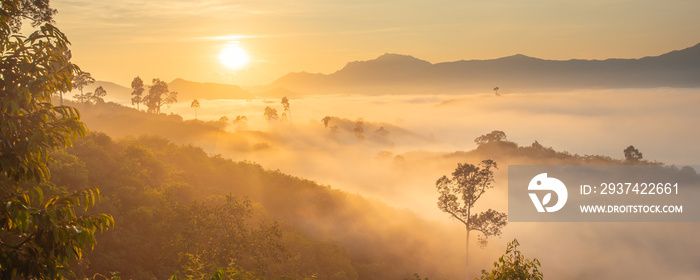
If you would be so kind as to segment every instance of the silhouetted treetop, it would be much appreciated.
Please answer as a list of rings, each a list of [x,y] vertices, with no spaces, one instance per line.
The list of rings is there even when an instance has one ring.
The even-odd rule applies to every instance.
[[[495,130],[487,134],[477,137],[474,141],[477,145],[481,145],[483,144],[497,142],[501,142],[506,141],[506,134],[502,131]]]
[[[148,106],[148,112],[160,114],[162,105],[169,105],[177,102],[177,97],[178,93],[169,91],[167,83],[157,78],[153,79],[153,85],[149,89],[149,94],[145,96],[141,99]]]
[[[279,114],[278,116],[277,110],[269,106],[266,106],[265,110],[264,108],[264,115],[265,119],[269,121],[274,120],[278,120],[279,118]]]
[[[634,163],[643,160],[643,154],[637,149],[632,145],[630,145],[623,151],[624,153],[625,161]]]

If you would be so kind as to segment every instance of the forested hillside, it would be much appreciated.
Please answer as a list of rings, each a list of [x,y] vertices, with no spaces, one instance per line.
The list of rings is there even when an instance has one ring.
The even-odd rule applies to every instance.
[[[104,199],[93,211],[113,214],[117,227],[99,236],[95,250],[75,266],[81,277],[116,270],[124,279],[164,279],[175,273],[182,276],[211,274],[218,268],[239,269],[267,279],[301,279],[315,275],[320,279],[402,279],[416,272],[439,279],[458,277],[448,268],[451,261],[460,259],[445,244],[435,244],[434,240],[451,236],[432,223],[419,218],[410,212],[393,209],[377,201],[372,201],[303,179],[268,170],[254,163],[233,161],[217,156],[209,156],[202,149],[191,146],[178,146],[163,138],[153,137],[128,138],[117,141],[102,133],[93,133],[75,144],[72,148],[54,152],[55,161],[49,166],[53,175],[49,186],[59,192],[70,192],[89,187],[99,187]]]

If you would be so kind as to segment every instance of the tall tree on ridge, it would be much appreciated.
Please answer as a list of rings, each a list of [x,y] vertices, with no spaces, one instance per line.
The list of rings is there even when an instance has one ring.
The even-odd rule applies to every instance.
[[[144,97],[142,101],[146,104],[150,113],[160,114],[162,105],[169,105],[175,103],[177,100],[177,92],[172,92],[168,90],[167,83],[157,78],[153,79],[153,85],[149,89],[149,93]]]
[[[73,88],[77,88],[80,89],[80,94],[83,95],[83,88],[95,82],[95,80],[91,75],[90,73],[86,72],[80,71],[73,77],[72,84]]]
[[[462,164],[461,162],[453,173],[451,178],[444,176],[437,180],[436,185],[439,194],[438,207],[442,211],[450,214],[452,218],[456,219],[464,224],[466,228],[466,251],[467,255],[466,260],[467,270],[466,279],[470,279],[468,269],[469,260],[468,256],[469,250],[469,236],[472,231],[477,231],[481,233],[479,237],[479,242],[482,247],[486,245],[488,236],[500,236],[501,230],[507,223],[507,214],[490,209],[484,212],[476,214],[472,214],[472,209],[475,203],[484,193],[488,189],[493,188],[493,169],[497,168],[497,164],[491,160],[485,160],[478,166],[471,164]]]
[[[292,121],[292,118],[290,109],[290,105],[289,100],[286,96],[282,98],[281,103],[283,105],[284,111],[288,117],[291,124]]]
[[[198,100],[196,99],[194,99],[191,104],[191,108],[193,108],[195,112],[195,119],[197,119],[197,109],[200,108],[200,104]]]
[[[144,85],[142,79],[138,76],[131,82],[131,87],[133,90],[131,94],[132,95],[131,102],[132,100],[132,105],[136,105],[137,106],[137,110],[139,110],[139,105],[143,100],[142,95],[145,89],[144,90]]]

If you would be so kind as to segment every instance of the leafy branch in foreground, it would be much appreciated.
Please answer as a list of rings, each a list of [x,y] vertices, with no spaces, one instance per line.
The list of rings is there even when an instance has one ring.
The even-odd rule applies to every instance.
[[[0,175],[5,176],[16,186],[25,181],[47,182],[49,178],[49,151],[70,146],[77,138],[85,135],[86,127],[80,120],[79,112],[75,108],[64,106],[54,106],[51,102],[52,95],[58,92],[70,92],[74,75],[82,73],[79,68],[70,62],[69,41],[59,29],[50,24],[55,10],[50,8],[48,0],[2,0],[0,14]],[[11,184],[1,184],[0,189],[0,234],[0,279],[64,279],[64,274],[72,274],[68,266],[73,261],[81,259],[84,251],[94,249],[96,231],[103,231],[114,226],[114,219],[109,215],[76,215],[74,208],[81,207],[86,211],[101,199],[98,189],[84,190],[69,196],[55,197],[45,200],[40,187],[15,193],[8,190]],[[26,37],[15,33],[19,31],[23,19],[32,19],[32,26],[44,25]]]
[[[535,258],[531,260],[526,259],[518,249],[519,243],[516,238],[512,242],[508,243],[506,251],[504,255],[500,257],[498,261],[494,263],[494,268],[491,272],[487,273],[486,270],[482,270],[482,275],[481,280],[543,280],[543,273],[539,270],[541,265],[539,260]]]
[[[29,279],[47,277],[53,279],[60,279],[70,263],[80,259],[85,251],[92,250],[96,242],[95,234],[114,227],[114,220],[110,215],[104,214],[96,216],[76,214],[74,208],[81,207],[86,211],[100,200],[100,194],[98,189],[89,189],[81,191],[69,196],[54,197],[44,201],[42,189],[36,188],[27,193],[18,195],[4,201],[0,208],[0,246],[2,250],[0,254],[0,274],[5,275],[13,275]]]

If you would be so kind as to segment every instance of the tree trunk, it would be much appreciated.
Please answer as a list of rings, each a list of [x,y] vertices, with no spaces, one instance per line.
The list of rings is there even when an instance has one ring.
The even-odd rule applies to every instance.
[[[465,265],[466,271],[466,279],[468,280],[472,280],[469,276],[469,236],[470,230],[468,226],[466,229],[466,255],[465,259],[466,259]]]

